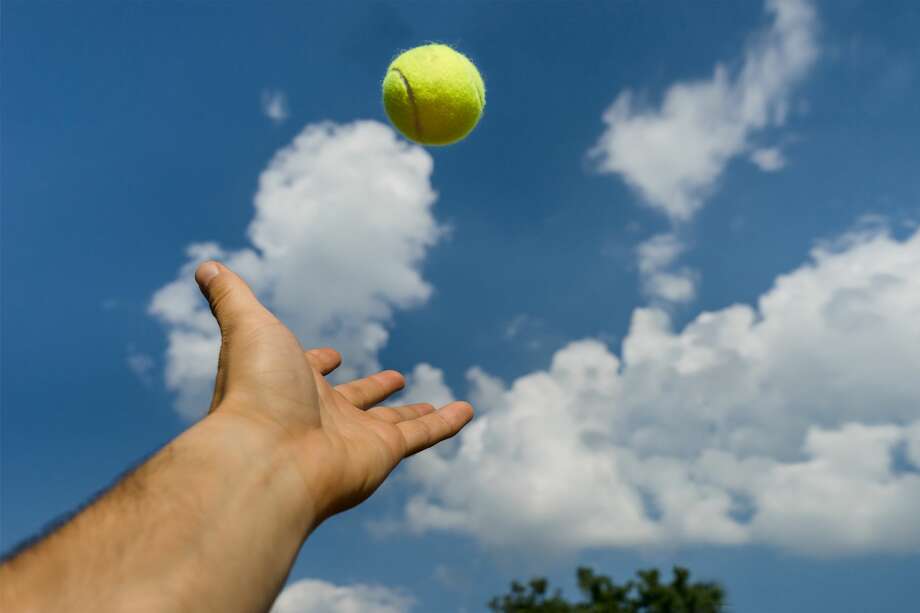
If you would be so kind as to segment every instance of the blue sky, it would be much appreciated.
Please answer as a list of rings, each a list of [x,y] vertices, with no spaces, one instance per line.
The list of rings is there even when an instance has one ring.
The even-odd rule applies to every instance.
[[[903,611],[920,568],[920,390],[919,181],[917,171],[920,9],[912,2],[802,2],[688,2],[124,3],[6,2],[2,24],[2,547],[4,551],[85,500],[186,427],[207,394],[214,337],[188,271],[200,255],[219,255],[241,270],[308,345],[334,342],[358,371],[379,365],[412,373],[408,395],[432,398],[472,397],[480,413],[463,437],[405,463],[369,502],[323,525],[308,541],[292,574],[293,587],[286,612],[321,602],[337,589],[371,611],[478,611],[512,579],[542,574],[572,593],[577,563],[623,578],[641,566],[686,563],[697,575],[724,581],[736,611]],[[397,51],[431,40],[454,45],[477,62],[487,85],[487,113],[468,140],[450,147],[425,150],[408,145],[387,127],[378,88],[388,62]]]

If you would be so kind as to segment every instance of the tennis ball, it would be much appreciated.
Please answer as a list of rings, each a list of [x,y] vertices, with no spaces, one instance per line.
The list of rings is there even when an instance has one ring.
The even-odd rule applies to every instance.
[[[403,52],[390,64],[383,82],[383,101],[386,112],[391,121],[402,134],[411,140],[426,145],[445,145],[459,141],[469,134],[479,120],[485,105],[485,86],[480,74],[468,58],[448,46],[441,44],[427,44]]]

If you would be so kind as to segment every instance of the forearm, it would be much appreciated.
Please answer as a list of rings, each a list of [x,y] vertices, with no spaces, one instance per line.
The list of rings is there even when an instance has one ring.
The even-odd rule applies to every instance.
[[[316,521],[303,493],[303,477],[286,466],[287,460],[263,429],[253,429],[231,414],[216,413],[189,429],[59,530],[0,568],[3,609],[14,611],[266,611],[282,585],[299,548]]]

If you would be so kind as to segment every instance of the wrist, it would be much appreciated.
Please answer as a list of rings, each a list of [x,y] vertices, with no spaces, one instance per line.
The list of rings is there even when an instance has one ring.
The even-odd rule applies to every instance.
[[[156,512],[148,508],[143,516],[155,526],[156,541],[137,551],[134,573],[154,580],[135,586],[141,593],[124,591],[129,600],[150,601],[149,610],[169,610],[176,602],[207,601],[214,604],[209,610],[266,610],[264,599],[280,585],[314,524],[312,509],[304,498],[295,495],[299,484],[279,451],[281,447],[268,429],[254,427],[238,414],[218,411],[199,421],[138,470],[132,490],[156,492],[162,503]],[[227,582],[247,575],[256,587],[242,599],[228,600]],[[154,592],[147,592],[151,585],[159,586]]]
[[[321,507],[313,489],[299,465],[299,456],[289,435],[281,426],[272,421],[240,411],[231,406],[221,406],[198,424],[207,432],[205,437],[212,453],[219,457],[230,478],[237,481],[241,470],[250,474],[245,481],[257,489],[256,494],[267,503],[261,508],[272,517],[266,519],[290,526],[302,541],[314,530],[322,519],[320,515]]]

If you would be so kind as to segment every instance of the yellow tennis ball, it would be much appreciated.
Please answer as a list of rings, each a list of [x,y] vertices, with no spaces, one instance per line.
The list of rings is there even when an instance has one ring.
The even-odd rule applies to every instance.
[[[485,105],[485,86],[480,74],[472,62],[462,54],[443,44],[427,44],[403,52],[390,64],[383,82],[383,102],[388,117],[403,135],[416,142],[427,145],[444,145],[456,142],[467,136],[479,121]]]

